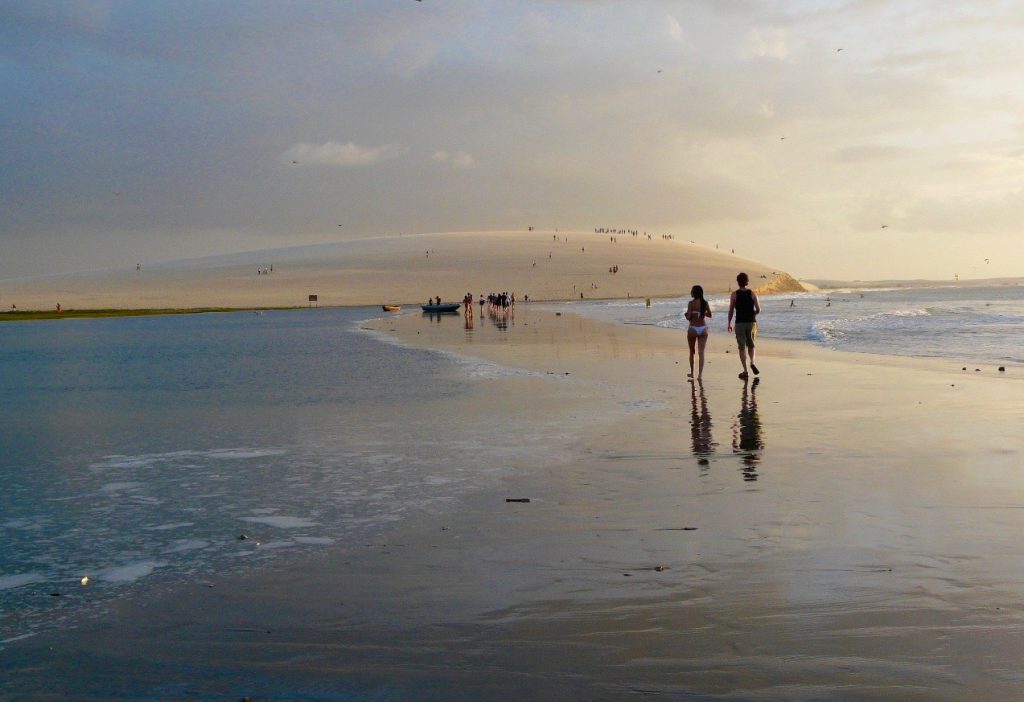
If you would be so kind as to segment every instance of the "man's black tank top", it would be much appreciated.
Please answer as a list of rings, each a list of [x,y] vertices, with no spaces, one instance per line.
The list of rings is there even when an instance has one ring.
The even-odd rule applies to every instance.
[[[754,312],[753,292],[749,289],[741,289],[736,291],[736,299],[735,303],[736,323],[745,323],[757,321]]]

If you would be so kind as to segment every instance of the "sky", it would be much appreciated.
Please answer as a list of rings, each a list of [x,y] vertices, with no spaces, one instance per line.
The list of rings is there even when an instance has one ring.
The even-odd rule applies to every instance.
[[[0,13],[0,278],[26,276],[401,233],[500,229],[626,227],[733,250],[805,278],[859,279],[1024,276],[1024,79],[1024,2],[926,0],[383,0],[287,1],[1,0]]]

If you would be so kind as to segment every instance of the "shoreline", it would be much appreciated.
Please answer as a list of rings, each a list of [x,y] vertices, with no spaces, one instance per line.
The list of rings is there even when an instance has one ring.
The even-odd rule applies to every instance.
[[[406,344],[488,361],[529,373],[477,381],[473,393],[450,404],[449,422],[532,413],[554,428],[566,422],[565,453],[511,462],[508,471],[436,511],[416,513],[369,543],[347,544],[242,578],[222,578],[124,602],[108,617],[68,634],[52,633],[9,645],[11,676],[37,680],[41,656],[47,687],[76,679],[83,664],[131,698],[183,685],[211,696],[294,696],[315,688],[323,696],[403,694],[411,698],[513,696],[521,699],[618,698],[645,694],[804,698],[850,694],[872,699],[1012,698],[1024,691],[1012,671],[1015,651],[999,644],[1024,624],[1018,534],[1023,525],[1024,485],[1015,477],[1024,445],[1018,429],[1024,402],[993,376],[965,375],[939,360],[878,357],[816,349],[802,342],[764,342],[759,380],[740,382],[728,334],[713,333],[703,385],[685,381],[685,337],[675,330],[601,322],[537,307],[519,310],[513,325],[485,316],[468,329],[460,315],[439,320],[404,314],[362,324]]]
[[[283,310],[305,309],[299,306],[289,307],[244,307],[240,308],[220,307],[176,308],[104,309],[66,309],[59,311],[40,311],[34,310],[0,311],[0,322],[32,321],[62,319],[105,318],[176,315],[245,312],[257,312]]]

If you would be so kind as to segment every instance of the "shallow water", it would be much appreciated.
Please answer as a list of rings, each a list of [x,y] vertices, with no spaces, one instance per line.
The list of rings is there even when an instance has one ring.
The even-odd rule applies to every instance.
[[[358,322],[376,314],[373,310],[323,310],[9,323],[0,326],[0,516],[0,644],[55,626],[72,625],[139,587],[158,588],[273,564],[282,554],[360,542],[411,513],[438,508],[467,487],[485,482],[545,441],[545,429],[519,417],[515,433],[487,435],[448,421],[437,407],[468,392],[470,379],[504,372],[495,366],[389,344],[359,329]],[[529,437],[532,448],[514,438]]]
[[[901,356],[947,358],[979,363],[1024,363],[1024,354],[1020,342],[1024,329],[1024,286],[1002,286],[998,287],[957,287],[872,290],[847,290],[767,296],[761,296],[762,312],[757,322],[761,337],[809,341],[818,345],[839,350]],[[688,297],[671,300],[655,300],[648,309],[643,300],[573,303],[573,308],[583,313],[626,323],[652,324],[672,329],[686,329],[688,325],[683,315]],[[725,331],[729,296],[713,296],[708,298],[713,310],[712,333]]]
[[[77,474],[95,476],[87,487],[68,479],[67,505],[45,508],[60,521],[112,498],[117,508],[97,511],[103,541],[132,549],[130,525],[144,525],[146,543],[129,557],[115,548],[88,591],[139,603],[91,626],[7,647],[11,691],[48,691],[82,684],[85,699],[238,699],[249,693],[267,699],[894,699],[1018,699],[1023,561],[1017,536],[1024,526],[1020,425],[1024,408],[1004,379],[821,360],[777,358],[759,379],[738,383],[727,357],[728,373],[711,373],[704,385],[688,384],[669,359],[651,357],[663,370],[620,389],[612,381],[642,362],[607,339],[608,362],[586,373],[589,361],[577,364],[560,392],[581,381],[624,411],[617,422],[558,437],[528,422],[549,400],[534,383],[493,432],[488,416],[465,427],[451,408],[468,406],[489,375],[524,373],[393,346],[312,313],[280,331],[266,368],[296,347],[320,344],[305,370],[323,384],[318,362],[351,372],[353,365],[316,357],[337,348],[368,349],[349,396],[344,377],[326,389],[293,373],[267,404],[253,398],[246,381],[223,386],[224,404],[199,413],[200,390],[178,396],[158,382],[166,406],[120,408],[126,392],[110,390],[106,412],[134,430],[119,434],[94,427],[104,448],[83,450]],[[325,553],[380,532],[389,538],[353,558],[326,558],[307,569],[278,568],[287,553]],[[507,505],[497,489],[465,500],[459,491],[505,466],[519,495],[535,497],[531,503]],[[31,567],[14,571],[7,590],[35,606],[50,600]],[[421,324],[454,324],[441,335],[480,345],[491,322],[477,325],[472,339],[458,316]],[[220,579],[217,589],[169,586],[235,568],[247,577]],[[573,337],[599,347],[597,335],[572,317]],[[538,327],[522,318],[495,333],[498,339]],[[24,620],[38,630],[58,620],[41,609]],[[136,422],[173,445],[148,447]],[[548,449],[571,443],[579,450],[565,461]],[[244,325],[214,335],[228,347]],[[134,588],[157,589],[157,597],[126,598]],[[42,455],[50,451],[40,430],[33,446]],[[174,476],[202,471],[186,486]],[[436,370],[427,381],[407,371]],[[173,408],[178,427],[162,426]]]

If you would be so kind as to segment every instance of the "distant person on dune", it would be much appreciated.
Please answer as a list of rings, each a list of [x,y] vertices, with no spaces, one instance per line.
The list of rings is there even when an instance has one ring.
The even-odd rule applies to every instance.
[[[755,344],[757,333],[757,324],[756,317],[761,312],[758,298],[755,292],[747,287],[750,279],[746,273],[740,272],[736,278],[739,288],[731,293],[728,313],[727,330],[735,332],[740,359],[743,369],[739,375],[741,379],[748,379],[748,354],[749,356],[749,366],[755,375],[760,374],[755,362]],[[734,327],[733,322],[734,313],[736,322]]]

